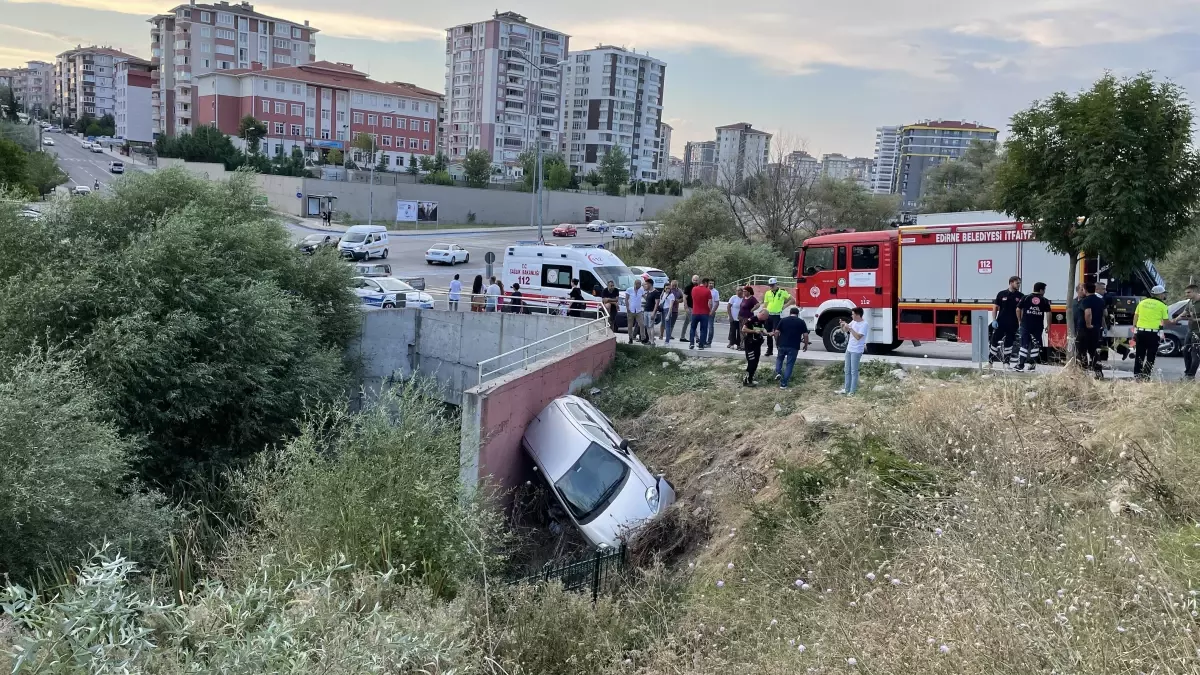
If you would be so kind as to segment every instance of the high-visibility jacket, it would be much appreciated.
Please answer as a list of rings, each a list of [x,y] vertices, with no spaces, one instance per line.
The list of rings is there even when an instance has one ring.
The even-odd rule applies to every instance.
[[[1156,331],[1161,330],[1164,321],[1170,320],[1168,306],[1156,298],[1149,297],[1144,299],[1138,304],[1135,312],[1137,319],[1136,330]]]
[[[786,302],[791,299],[790,293],[783,289],[779,289],[774,291],[768,289],[764,294],[763,300],[769,314],[777,315],[781,313]]]

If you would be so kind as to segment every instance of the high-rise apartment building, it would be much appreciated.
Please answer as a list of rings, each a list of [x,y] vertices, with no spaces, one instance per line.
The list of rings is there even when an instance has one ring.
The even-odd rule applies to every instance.
[[[683,183],[690,184],[699,181],[702,185],[711,186],[716,185],[716,141],[705,141],[703,142],[689,142],[685,144],[683,163]]]
[[[900,146],[893,192],[901,195],[901,211],[905,213],[915,212],[922,196],[923,180],[926,171],[947,161],[958,159],[974,141],[993,143],[997,140],[998,130],[971,122],[935,120],[903,126],[900,133]]]
[[[670,124],[663,122],[659,126],[659,155],[658,162],[660,178],[671,178],[667,175],[670,164],[671,157],[670,153],[673,128]]]
[[[159,67],[154,73],[155,85],[152,97],[152,120],[158,133],[173,135],[194,129],[195,106],[200,93],[194,86],[195,78],[214,71],[257,68],[267,69],[305,65],[316,60],[316,30],[305,20],[302,24],[258,13],[250,2],[201,4],[191,1],[150,19],[152,63]]]
[[[562,146],[562,62],[567,59],[569,35],[530,23],[524,16],[511,12],[496,12],[491,20],[455,26],[446,30],[445,131],[445,150],[451,162],[462,162],[469,150],[482,149],[490,155],[494,166],[503,168],[506,176],[519,177],[518,157],[525,150],[540,144],[544,151],[559,151]]]
[[[15,99],[23,111],[32,112],[39,109],[48,113],[54,103],[54,64],[38,61],[28,61],[24,68],[0,69],[0,86],[7,86],[11,88]]]
[[[116,88],[114,117],[116,135],[132,143],[150,143],[154,141],[155,128],[152,117],[153,74],[157,69],[151,62],[141,59],[128,59],[116,62],[115,88]]]
[[[766,168],[769,158],[771,134],[753,129],[750,123],[737,123],[716,128],[716,184],[723,187],[735,187]]]
[[[804,150],[791,151],[785,158],[784,162],[789,169],[792,175],[805,179],[814,179],[820,176],[822,170],[822,166],[821,162]]]
[[[95,46],[87,47],[79,46],[57,55],[55,66],[55,97],[56,115],[73,121],[87,114],[97,118],[107,115],[115,115],[117,91],[116,84],[116,69],[119,62],[139,58],[116,49]]]
[[[666,63],[654,58],[618,47],[602,45],[594,49],[572,52],[564,74],[562,105],[567,164],[579,174],[585,175],[598,168],[600,161],[611,148],[620,147],[630,161],[629,174],[632,180],[657,182],[662,161],[661,117]]]
[[[821,175],[837,180],[853,180],[861,187],[869,190],[874,161],[868,158],[849,158],[839,153],[831,153],[823,156],[821,162]]]
[[[882,126],[877,128],[875,146],[874,165],[871,177],[870,191],[875,194],[889,194],[893,192],[900,154],[901,126]]]

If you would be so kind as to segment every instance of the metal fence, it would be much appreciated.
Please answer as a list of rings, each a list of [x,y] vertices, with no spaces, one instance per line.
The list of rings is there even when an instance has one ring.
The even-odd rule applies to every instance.
[[[525,368],[530,364],[553,354],[569,351],[574,347],[590,340],[597,336],[607,335],[610,331],[610,320],[603,308],[597,305],[587,311],[598,314],[599,318],[485,360],[478,363],[478,383],[481,384],[496,377]]]
[[[589,558],[552,568],[548,563],[538,574],[516,580],[513,584],[526,583],[544,583],[555,580],[560,580],[565,591],[591,591],[593,602],[597,600],[602,591],[606,591],[615,586],[620,579],[619,572],[626,566],[626,550],[623,545],[615,549],[598,549]]]

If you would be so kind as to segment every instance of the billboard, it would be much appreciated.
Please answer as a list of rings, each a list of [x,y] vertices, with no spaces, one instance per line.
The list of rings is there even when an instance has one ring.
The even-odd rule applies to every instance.
[[[402,200],[398,200],[396,222],[428,223],[438,223],[438,202]]]

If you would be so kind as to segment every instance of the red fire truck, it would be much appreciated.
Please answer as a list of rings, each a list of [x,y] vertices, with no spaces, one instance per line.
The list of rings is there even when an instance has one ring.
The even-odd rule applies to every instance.
[[[836,330],[839,318],[849,319],[852,307],[863,307],[870,327],[868,342],[874,351],[890,351],[906,340],[971,342],[971,310],[990,310],[997,293],[1006,287],[1011,276],[1022,276],[1022,292],[1030,293],[1035,282],[1045,282],[1053,313],[1048,327],[1050,348],[1064,349],[1067,337],[1066,306],[1068,291],[1068,257],[1050,252],[1045,244],[1034,240],[1032,229],[996,211],[919,215],[916,224],[885,231],[832,233],[810,238],[796,254],[796,301],[806,322],[821,336],[827,351],[845,351],[845,334]],[[1085,281],[1084,268],[1090,268],[1094,281],[1098,267],[1081,263],[1079,282]]]

